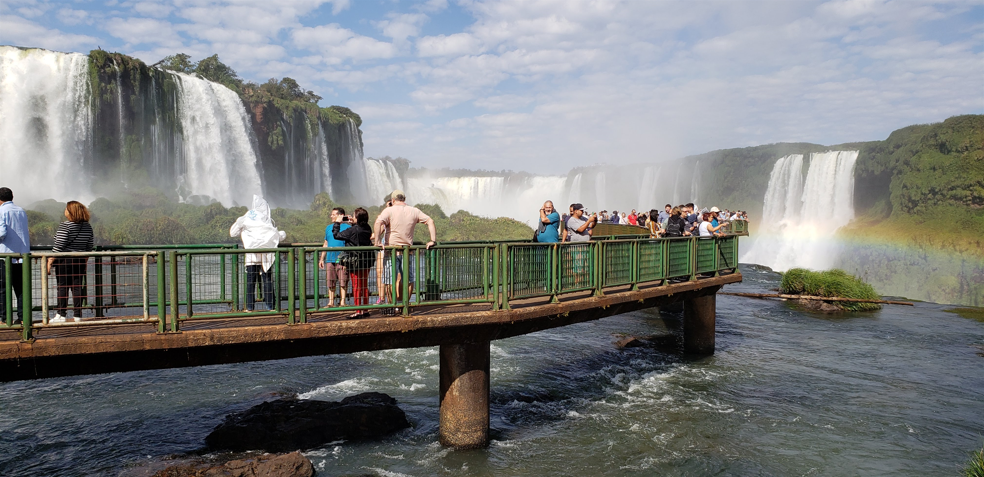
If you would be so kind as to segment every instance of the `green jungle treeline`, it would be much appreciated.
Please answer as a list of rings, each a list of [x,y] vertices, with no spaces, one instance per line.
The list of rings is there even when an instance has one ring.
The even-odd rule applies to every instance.
[[[89,206],[97,245],[205,244],[239,243],[239,237],[229,237],[229,229],[236,219],[248,212],[246,207],[227,208],[216,202],[209,205],[195,205],[176,202],[159,190],[147,188],[93,201]],[[517,240],[531,238],[533,230],[524,223],[508,218],[489,219],[475,216],[465,211],[459,211],[448,216],[437,205],[416,205],[435,220],[438,241]],[[276,208],[270,213],[279,229],[286,231],[288,243],[322,243],[330,212],[333,207],[342,206],[350,215],[356,206],[335,204],[324,192],[315,196],[308,210]],[[59,222],[63,220],[64,203],[48,199],[27,206],[32,245],[39,246],[51,245]],[[429,239],[427,227],[422,224],[416,228],[415,240],[425,242]],[[379,206],[367,207],[371,223],[381,210]]]

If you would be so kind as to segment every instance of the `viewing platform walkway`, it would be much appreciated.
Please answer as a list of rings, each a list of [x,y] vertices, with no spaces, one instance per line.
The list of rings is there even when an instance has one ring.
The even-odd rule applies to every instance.
[[[74,375],[184,367],[425,346],[440,346],[441,442],[456,447],[481,447],[488,443],[490,341],[678,302],[684,303],[684,348],[687,353],[713,354],[715,293],[724,285],[743,279],[737,269],[738,237],[747,233],[740,222],[732,235],[714,238],[595,237],[591,242],[547,244],[516,242],[444,243],[428,249],[420,246],[387,249],[388,257],[369,269],[370,304],[328,307],[323,271],[318,268],[318,256],[325,251],[363,252],[379,258],[379,248],[327,248],[298,245],[262,250],[246,250],[232,246],[132,247],[72,254],[37,251],[22,255],[0,255],[6,266],[6,322],[0,325],[0,382]],[[57,295],[54,276],[41,273],[48,257],[87,257],[86,300],[81,322],[52,323]],[[273,253],[273,310],[244,312],[247,253]],[[33,322],[17,325],[9,265],[16,259],[23,260],[23,302],[30,303]],[[375,304],[381,293],[397,297],[395,303]],[[370,311],[368,318],[348,319],[356,311]],[[389,280],[398,275],[412,280]]]

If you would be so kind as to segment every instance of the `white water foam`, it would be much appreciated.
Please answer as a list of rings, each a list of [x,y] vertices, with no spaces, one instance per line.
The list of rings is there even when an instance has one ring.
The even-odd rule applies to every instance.
[[[252,131],[246,112],[238,95],[224,86],[186,74],[174,73],[179,77],[180,119],[184,135],[183,148],[185,167],[179,179],[181,195],[205,195],[217,200],[226,206],[250,204],[253,194],[262,195],[261,181],[257,169],[257,156],[250,138]]]
[[[0,151],[0,168],[6,181],[13,188],[17,202],[26,205],[39,199],[76,200],[88,201],[93,198],[89,184],[90,180],[85,168],[85,160],[91,154],[92,118],[89,89],[87,56],[75,53],[67,54],[38,49],[23,50],[7,46],[0,46]]]
[[[762,223],[754,244],[741,258],[741,262],[764,265],[778,271],[799,267],[819,270],[830,269],[836,261],[839,249],[834,237],[836,230],[853,220],[854,167],[859,151],[831,151],[811,154],[809,169],[804,180],[802,172],[803,155],[790,155],[779,159],[773,168],[765,196]]]

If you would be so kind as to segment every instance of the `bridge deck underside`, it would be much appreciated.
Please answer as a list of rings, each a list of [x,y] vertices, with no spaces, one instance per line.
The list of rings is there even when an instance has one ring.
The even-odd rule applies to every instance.
[[[369,318],[347,319],[351,312],[309,313],[306,324],[286,325],[284,315],[262,315],[232,318],[209,318],[206,314],[182,322],[180,333],[158,333],[156,323],[114,323],[98,324],[91,318],[83,326],[57,325],[36,328],[33,341],[22,342],[17,330],[0,330],[0,381],[84,374],[218,364],[364,351],[500,339],[675,302],[695,296],[714,294],[723,284],[741,282],[741,273],[737,273],[660,286],[656,283],[640,284],[637,291],[625,286],[604,288],[604,296],[594,297],[591,291],[569,293],[558,296],[558,303],[551,303],[550,296],[510,300],[510,310],[493,311],[489,304],[450,305],[414,307],[410,317],[383,315],[376,311]]]

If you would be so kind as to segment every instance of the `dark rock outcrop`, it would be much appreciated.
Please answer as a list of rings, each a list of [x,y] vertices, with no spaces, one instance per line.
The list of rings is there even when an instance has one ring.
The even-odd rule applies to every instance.
[[[835,304],[830,303],[818,300],[796,299],[791,301],[795,306],[803,310],[827,314],[842,313],[846,311],[845,309]]]
[[[397,405],[397,401],[386,394],[371,392],[345,398],[340,402],[287,399],[264,402],[243,412],[230,415],[206,437],[205,442],[210,449],[239,451],[252,450],[265,450],[271,452],[280,452],[314,448],[329,442],[341,440],[359,440],[380,437],[410,426],[405,414]]]
[[[201,462],[187,462],[171,466],[155,473],[153,477],[210,477],[214,476],[231,477],[313,477],[315,473],[312,463],[298,451],[285,454],[266,454],[254,457],[232,460],[221,464]]]

